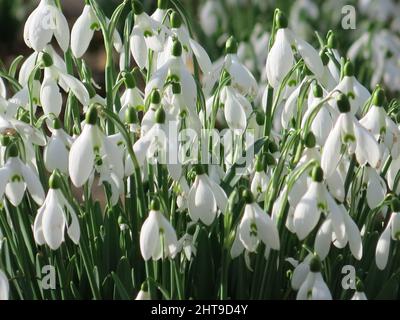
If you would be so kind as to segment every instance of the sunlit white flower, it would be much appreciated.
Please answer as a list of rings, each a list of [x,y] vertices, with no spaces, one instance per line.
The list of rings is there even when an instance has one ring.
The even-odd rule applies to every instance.
[[[22,162],[18,155],[18,148],[14,144],[9,147],[8,158],[3,168],[0,168],[0,199],[5,194],[8,199],[14,206],[18,206],[22,201],[26,188],[28,190],[33,200],[38,204],[42,204],[45,197],[43,188],[37,174],[32,167]]]
[[[231,249],[231,253],[232,257],[236,257],[242,253],[244,249],[249,252],[255,252],[261,240],[269,249],[279,250],[280,244],[279,236],[277,227],[268,214],[264,212],[254,200],[253,196],[250,191],[245,191],[244,196],[246,201],[243,216],[236,232],[236,238]]]
[[[61,127],[61,122],[57,119],[53,122],[52,134],[43,152],[43,157],[46,168],[49,172],[51,172],[57,169],[63,173],[68,175],[68,168],[69,150],[73,141],[72,137],[69,136]]]
[[[321,272],[320,273],[321,268],[321,264],[318,257],[315,256],[310,259],[310,271],[307,275],[304,281],[300,287],[295,300],[332,300],[332,296],[329,289],[323,279]]]
[[[354,115],[359,112],[364,103],[369,99],[370,95],[369,91],[358,81],[354,75],[354,68],[352,63],[349,60],[344,67],[344,74],[343,78],[337,86],[332,90],[334,91],[333,96],[337,95],[336,91],[339,91],[345,94],[349,97],[350,106],[351,106],[350,112]],[[334,108],[335,104],[335,100],[330,100],[329,102]]]
[[[141,288],[136,297],[135,300],[151,300],[150,295],[147,284],[147,282],[144,282],[141,287]]]
[[[364,128],[350,112],[350,105],[347,97],[342,93],[337,99],[337,104],[341,113],[327,139],[323,149],[321,160],[321,166],[328,177],[334,172],[341,159],[342,149],[342,145],[346,146],[347,150],[350,155],[355,154],[358,162],[361,166],[369,163],[374,169],[380,165],[380,150],[378,144],[371,133]]]
[[[160,205],[158,200],[153,200],[149,214],[142,226],[140,233],[140,248],[142,255],[145,260],[149,260],[151,258],[154,260],[162,259],[175,256],[177,252],[178,242],[175,230],[169,222],[160,211]]]
[[[27,46],[32,48],[38,52],[42,51],[51,40],[54,34],[60,47],[64,51],[68,50],[70,35],[68,23],[61,10],[55,5],[54,0],[41,0],[38,6],[29,16],[24,27],[24,39]]]
[[[366,166],[365,169],[364,182],[366,185],[367,192],[366,197],[369,208],[373,209],[377,207],[383,200],[386,194],[387,190],[385,181],[380,176],[376,169]]]
[[[332,218],[332,224],[337,236],[341,238],[344,237],[345,227],[344,221],[336,202],[327,190],[325,185],[323,182],[323,170],[318,166],[314,168],[312,175],[313,180],[307,190],[298,203],[294,211],[293,218],[293,226],[296,233],[300,240],[302,240],[308,236],[318,223],[321,215],[321,213],[326,213],[328,218]]]
[[[377,88],[374,94],[371,107],[364,117],[360,120],[360,124],[363,126],[374,135],[375,139],[380,141],[380,143],[385,145],[390,152],[393,158],[398,158],[400,151],[400,130],[392,119],[387,115],[385,110],[383,107],[384,100],[385,98],[383,90],[381,88]]]
[[[375,258],[377,267],[381,270],[385,269],[388,261],[390,248],[391,240],[400,240],[400,201],[396,198],[392,200],[391,207],[392,213],[388,222],[378,241],[376,248],[375,254]]]
[[[126,111],[129,107],[133,107],[137,110],[144,108],[144,103],[143,99],[142,94],[138,88],[136,86],[136,82],[132,74],[128,73],[125,76],[125,81],[126,89],[122,95],[121,98],[121,108],[119,112],[119,116],[121,120],[124,120]]]
[[[96,160],[103,161],[108,158],[107,165],[122,178],[124,172],[121,154],[118,150],[118,147],[108,139],[95,122],[97,122],[97,111],[95,107],[90,107],[86,115],[86,121],[82,132],[72,144],[69,155],[69,172],[71,180],[76,187],[80,187],[87,181],[93,170]]]
[[[199,220],[207,225],[211,225],[216,217],[218,208],[222,213],[225,209],[227,202],[227,197],[224,191],[220,186],[207,176],[203,169],[200,165],[196,167],[197,175],[188,195],[188,210],[192,221],[196,222]]]
[[[79,244],[80,232],[79,222],[75,211],[70,204],[65,198],[60,189],[59,177],[57,177],[53,174],[50,178],[49,185],[50,188],[43,204],[38,210],[33,227],[35,242],[39,245],[47,244],[52,250],[57,250],[65,240],[64,237],[65,228],[67,228],[67,233],[70,238],[75,244]]]

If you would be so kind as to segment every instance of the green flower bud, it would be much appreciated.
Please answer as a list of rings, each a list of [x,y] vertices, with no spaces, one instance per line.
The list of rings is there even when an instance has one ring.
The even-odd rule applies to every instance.
[[[173,82],[172,85],[172,90],[173,94],[180,94],[181,92],[181,86],[179,82]]]
[[[163,107],[159,107],[156,111],[155,113],[155,117],[156,123],[161,124],[165,123],[166,115],[166,114]]]
[[[152,104],[160,104],[161,100],[161,96],[158,90],[156,89],[154,89],[151,94],[151,100],[150,100]]]
[[[175,39],[173,42],[172,51],[172,55],[176,57],[180,57],[182,54],[182,46],[180,42],[179,41]]]
[[[230,36],[226,42],[225,47],[226,54],[237,54],[238,44],[236,40],[233,36]]]
[[[344,75],[346,76],[350,76],[348,77],[354,76],[354,67],[352,63],[349,60],[345,63],[344,68]]]
[[[61,185],[60,177],[58,175],[54,170],[49,179],[49,188],[54,189],[59,189]]]
[[[137,123],[138,121],[137,113],[134,107],[132,106],[130,106],[126,109],[125,114],[125,119],[126,123],[131,124]]]
[[[43,63],[44,67],[49,67],[53,65],[53,60],[51,56],[46,52],[43,52],[42,55],[41,59],[42,61],[42,65]]]
[[[243,197],[246,203],[246,204],[250,204],[254,202],[254,197],[252,193],[249,189],[245,189],[242,193],[242,197]]]
[[[275,21],[277,29],[283,29],[288,27],[288,21],[285,15],[282,11],[278,11],[275,17]]]
[[[332,49],[336,49],[338,46],[338,41],[336,35],[332,32],[331,32],[328,38],[327,43],[328,48]]]
[[[136,82],[134,76],[131,72],[126,72],[124,76],[124,83],[126,88],[131,89],[136,87]]]
[[[205,174],[206,171],[203,165],[202,164],[198,164],[194,166],[194,170],[196,174],[196,175],[200,175]]]
[[[158,211],[160,210],[160,203],[158,199],[159,198],[153,198],[151,201],[151,202],[150,206],[151,210]]]
[[[372,104],[376,106],[383,106],[383,105],[385,101],[385,93],[383,89],[379,87],[375,90],[372,100]]]
[[[170,20],[171,28],[179,28],[182,24],[182,20],[179,14],[175,11],[173,11],[170,16]]]
[[[318,182],[322,182],[323,180],[323,175],[324,175],[323,171],[321,167],[317,165],[317,166],[314,167],[312,171],[312,177],[313,181]]]
[[[310,267],[310,271],[316,273],[321,271],[321,262],[318,256],[314,255],[311,260],[309,265]]]
[[[314,148],[316,144],[316,139],[314,134],[312,133],[314,132],[309,131],[305,137],[304,139],[304,143],[307,148]]]
[[[17,157],[19,153],[17,145],[14,143],[10,145],[9,146],[7,150],[7,153],[8,157]]]
[[[163,10],[168,9],[168,0],[158,0],[157,5],[158,8]]]
[[[90,106],[86,114],[85,119],[86,123],[88,124],[95,125],[97,122],[98,114],[97,109],[94,105]]]
[[[318,98],[322,98],[323,96],[323,91],[321,86],[317,84],[317,85],[314,86],[313,91],[314,97]]]
[[[53,119],[53,123],[52,121],[53,128],[57,130],[62,128],[62,126],[61,121],[57,118]]]
[[[350,105],[348,98],[345,94],[339,94],[339,95],[336,100],[338,108],[341,113],[345,113],[349,112],[351,108]]]

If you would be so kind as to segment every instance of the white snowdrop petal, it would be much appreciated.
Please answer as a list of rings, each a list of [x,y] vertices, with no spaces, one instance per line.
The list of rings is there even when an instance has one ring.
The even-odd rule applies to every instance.
[[[160,242],[159,235],[159,227],[157,222],[156,213],[152,211],[150,211],[149,215],[146,219],[142,226],[140,233],[140,248],[142,256],[145,260],[149,260],[153,255],[153,253],[156,248],[158,242]]]
[[[391,234],[391,230],[390,225],[389,226],[385,228],[379,239],[376,247],[375,258],[377,266],[380,270],[384,270],[386,267],[388,261],[390,245]]]

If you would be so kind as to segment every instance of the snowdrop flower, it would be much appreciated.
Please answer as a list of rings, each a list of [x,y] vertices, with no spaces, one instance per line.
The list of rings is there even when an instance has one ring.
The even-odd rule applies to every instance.
[[[349,61],[347,61],[344,67],[344,77],[340,82],[332,91],[339,91],[348,96],[351,108],[351,112],[354,116],[369,98],[370,94],[368,90],[362,85],[359,82],[354,75],[354,69],[353,64]],[[338,93],[333,93],[334,98]],[[335,103],[333,99],[331,103]]]
[[[356,290],[354,294],[351,299],[352,300],[368,300],[366,295],[365,292],[363,283],[359,280],[357,280],[356,285]]]
[[[318,231],[315,239],[314,248],[321,260],[325,259],[329,252],[330,248],[330,244],[333,243],[336,247],[340,249],[345,247],[347,243],[353,256],[359,261],[362,257],[363,249],[361,235],[359,229],[346,210],[342,203],[338,207],[341,218],[344,222],[345,231],[341,235],[336,233],[333,227],[333,221],[331,213],[323,223]]]
[[[97,111],[95,106],[91,106],[86,114],[86,120],[82,132],[72,144],[69,155],[69,172],[72,183],[77,187],[81,187],[88,179],[92,172],[95,164],[96,159],[103,161],[108,160],[107,165],[122,178],[124,172],[122,160],[117,146],[108,139],[97,125]]]
[[[386,227],[382,233],[379,239],[376,247],[375,258],[377,267],[381,270],[385,270],[388,260],[391,240],[400,240],[400,202],[397,198],[393,198],[391,205],[392,213],[388,223]]]
[[[275,21],[277,28],[277,30],[274,43],[268,55],[266,63],[266,70],[268,82],[272,88],[277,89],[294,64],[294,56],[292,51],[291,44],[293,41],[291,32],[288,28],[288,22],[286,18],[283,13],[279,11],[276,15],[276,20]]]
[[[237,52],[238,45],[236,41],[232,36],[226,42],[225,50],[227,54],[226,54],[223,66],[229,74],[231,78],[231,83],[232,87],[236,88],[241,94],[246,95],[250,97],[256,97],[258,85],[254,77],[247,67],[240,62]]]
[[[334,121],[330,111],[329,105],[325,103],[320,109],[313,120],[310,128],[314,135],[319,146],[323,146],[333,126]],[[312,101],[303,117],[303,128],[305,123],[309,116],[313,111],[320,103],[323,98],[323,91],[322,87],[317,84],[313,89],[313,97]]]
[[[1,269],[0,271],[0,300],[8,300],[9,298],[9,282],[7,277],[3,271]]]
[[[251,186],[250,190],[255,197],[257,201],[263,199],[267,190],[268,185],[270,178],[266,173],[264,170],[264,158],[259,156],[256,160],[255,165],[255,172],[251,182]]]
[[[121,108],[119,112],[120,121],[124,120],[126,111],[129,107],[133,107],[137,110],[144,108],[144,103],[141,92],[139,90],[136,86],[136,82],[134,77],[131,73],[127,72],[124,77],[125,86],[126,88],[125,92],[121,95]]]
[[[243,134],[247,127],[247,120],[251,114],[253,109],[250,102],[242,95],[230,85],[226,85],[221,91],[220,97],[220,101],[224,104],[224,113],[225,119],[230,129],[234,131],[235,134],[239,135]]]
[[[68,175],[68,167],[69,151],[72,144],[73,140],[61,127],[61,123],[59,119],[55,119],[53,122],[52,134],[47,144],[44,149],[43,154],[44,161],[46,169],[50,172],[52,172],[57,169],[63,173]]]
[[[94,34],[95,30],[99,29],[99,25],[94,12],[92,8],[89,4],[86,4],[83,9],[83,11],[76,21],[71,31],[71,48],[73,55],[77,58],[81,58],[88,48]]]
[[[76,21],[71,31],[71,48],[73,55],[77,58],[81,58],[87,50],[92,39],[95,31],[100,30],[100,25],[92,8],[89,4],[86,4],[83,9],[83,11]],[[113,44],[118,53],[122,48],[122,44],[120,36],[117,30],[114,30],[113,37]],[[110,24],[109,23],[109,19],[106,17],[106,23]]]
[[[174,79],[179,81],[181,85],[182,91],[182,95],[187,106],[192,106],[196,105],[197,97],[197,87],[194,79],[191,73],[187,69],[183,62],[182,57],[182,45],[178,40],[174,40],[171,51],[172,55],[164,65],[155,71],[152,76],[150,80],[147,84],[145,90],[145,96],[146,98],[150,96],[154,89],[162,90],[164,86],[167,79]]]
[[[160,56],[159,57],[158,65],[161,66],[167,60],[170,55],[171,49],[173,45],[172,36],[178,39],[182,45],[183,49],[183,60],[188,64],[193,62],[192,56],[196,57],[196,59],[202,72],[206,75],[211,72],[212,68],[212,64],[207,52],[205,50],[198,42],[191,38],[187,27],[183,24],[179,14],[175,11],[173,11],[170,17],[172,38],[170,36],[165,47],[165,54]]]
[[[142,226],[140,233],[140,249],[143,257],[146,261],[150,259],[157,260],[169,257],[173,258],[177,252],[178,242],[175,230],[169,222],[160,211],[160,205],[159,201],[154,199],[151,204],[151,209],[148,216]]]
[[[159,34],[158,29],[162,27],[158,22],[149,16],[144,11],[142,4],[138,1],[133,1],[134,18],[135,24],[132,30],[130,37],[130,46],[131,52],[137,64],[141,69],[145,68],[148,63],[148,50],[153,50],[154,52],[158,52],[162,50],[162,40],[163,42],[162,34]]]
[[[67,229],[67,233],[70,238],[75,244],[79,244],[80,232],[79,222],[75,211],[65,198],[60,188],[61,183],[56,173],[53,173],[49,180],[49,190],[43,205],[38,210],[33,227],[35,242],[39,245],[47,244],[52,250],[57,250],[65,240],[64,237],[65,228]],[[69,220],[67,213],[69,214]]]
[[[323,149],[321,160],[321,166],[328,178],[334,171],[338,165],[341,159],[341,148],[343,144],[346,146],[349,154],[355,154],[358,162],[362,166],[368,163],[374,168],[377,168],[380,164],[380,152],[378,144],[371,133],[366,130],[358,121],[350,111],[350,104],[346,95],[340,94],[336,99],[339,110],[341,112],[334,126],[327,139]]]
[[[300,287],[295,300],[332,300],[332,296],[329,289],[323,279],[321,272],[321,263],[318,256],[313,256],[310,261],[310,271],[304,281]]]
[[[49,113],[51,112],[58,116],[61,110],[62,99],[56,83],[58,83],[65,92],[72,91],[76,97],[83,106],[89,105],[90,99],[89,93],[85,86],[80,80],[58,68],[55,64],[51,55],[46,52],[42,54],[42,62],[44,66],[44,80],[42,84],[41,93],[42,106],[44,111]]]
[[[279,236],[277,227],[268,214],[264,212],[254,200],[252,193],[247,189],[243,193],[246,203],[244,210],[243,216],[236,232],[236,236],[231,251],[232,257],[236,257],[242,253],[244,249],[249,252],[255,252],[261,240],[269,249],[279,250],[280,244]]]
[[[334,199],[327,190],[325,185],[323,182],[323,170],[318,165],[313,169],[312,176],[312,181],[307,190],[298,203],[294,211],[293,220],[293,227],[299,239],[302,240],[308,236],[318,223],[322,212],[326,213],[328,217],[331,217],[332,221],[332,225],[338,237],[342,238],[344,236],[345,226],[341,213]]]
[[[366,166],[365,169],[364,182],[366,185],[367,193],[366,195],[368,207],[371,209],[375,208],[384,200],[387,190],[385,181],[380,176],[376,169],[369,167],[371,166]]]
[[[148,288],[146,280],[142,285],[141,288],[136,297],[135,300],[151,300],[150,294]]]
[[[227,203],[227,197],[224,190],[216,183],[208,177],[201,165],[197,165],[195,168],[196,172],[196,177],[188,195],[188,209],[190,217],[194,222],[201,221],[208,226],[211,225],[216,217],[217,210],[224,211]]]
[[[0,97],[5,98],[6,98],[6,93],[7,93],[5,84],[2,77],[0,77]]]
[[[364,117],[360,120],[360,124],[373,134],[376,140],[378,140],[385,145],[390,152],[393,158],[397,158],[400,154],[400,148],[399,144],[400,138],[400,131],[395,122],[387,115],[383,105],[385,98],[384,92],[379,86],[376,90],[373,96],[372,102],[372,106]]]
[[[18,155],[18,150],[16,144],[9,145],[8,154],[8,158],[3,168],[0,168],[0,198],[3,198],[4,193],[13,206],[18,206],[21,202],[27,188],[33,200],[38,204],[42,204],[45,197],[43,188],[36,172],[28,165],[22,162]]]
[[[312,253],[308,254],[304,260],[300,263],[292,258],[288,258],[285,260],[292,264],[295,268],[291,279],[291,285],[294,290],[299,290],[299,289],[304,282],[306,278],[310,271],[310,262],[313,256]]]
[[[42,51],[51,40],[54,35],[60,47],[64,52],[68,49],[70,37],[70,34],[67,20],[60,9],[55,5],[54,0],[41,0],[38,6],[29,16],[24,27],[24,39],[27,46],[38,52]]]

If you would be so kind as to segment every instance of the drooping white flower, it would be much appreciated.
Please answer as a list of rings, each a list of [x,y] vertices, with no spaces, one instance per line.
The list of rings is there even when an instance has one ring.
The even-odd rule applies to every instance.
[[[393,198],[391,205],[392,213],[388,222],[378,241],[376,248],[375,255],[375,259],[377,267],[381,270],[385,269],[388,261],[391,239],[396,241],[400,239],[400,202],[397,198]]]
[[[328,177],[332,174],[338,165],[341,159],[341,152],[343,143],[346,146],[347,150],[350,155],[355,154],[358,162],[362,166],[368,163],[374,168],[377,168],[380,164],[380,150],[378,144],[371,133],[364,128],[350,112],[350,105],[346,95],[342,94],[336,100],[341,113],[338,118],[324,145],[321,160],[321,166]]]
[[[255,167],[255,172],[251,181],[251,187],[250,189],[253,194],[254,195],[256,200],[260,200],[263,199],[267,190],[268,185],[270,178],[270,177],[264,170],[263,158],[259,158],[256,160]]]
[[[0,198],[3,198],[4,193],[13,206],[18,206],[21,202],[27,188],[34,201],[38,204],[42,204],[45,197],[43,188],[37,174],[32,167],[22,162],[18,155],[18,150],[15,144],[13,144],[9,147],[8,158],[3,168],[0,168]]]
[[[136,87],[136,82],[133,75],[130,73],[125,74],[125,83],[126,89],[121,97],[121,108],[119,112],[119,116],[121,121],[125,119],[125,115],[126,111],[129,107],[133,107],[137,110],[144,108],[144,103],[141,91]]]
[[[345,247],[347,243],[353,256],[359,261],[362,257],[363,249],[361,235],[359,230],[357,226],[348,213],[343,204],[338,206],[345,228],[343,235],[339,235],[334,231],[332,217],[333,216],[329,215],[320,228],[316,235],[314,247],[315,251],[321,259],[321,260],[325,259],[329,252],[331,243],[333,243],[336,247],[340,249]]]
[[[145,91],[145,98],[148,98],[150,96],[154,89],[162,90],[164,86],[167,79],[175,79],[179,80],[181,85],[182,91],[182,95],[186,104],[189,106],[192,105],[192,106],[196,105],[197,97],[197,88],[196,83],[191,73],[187,69],[182,59],[182,46],[178,40],[174,40],[173,45],[171,50],[172,54],[170,58],[158,69],[152,74],[150,81],[146,84]]]
[[[200,9],[200,15],[199,19],[202,29],[207,36],[211,36],[217,32],[220,27],[223,31],[225,29],[227,22],[227,12],[224,12],[223,6],[221,4],[218,0],[207,0],[204,4]]]
[[[366,295],[365,293],[364,286],[360,280],[357,280],[356,285],[356,291],[355,291],[353,296],[352,296],[351,300],[368,300]]]
[[[227,202],[227,197],[223,189],[211,179],[206,174],[201,166],[197,166],[196,171],[197,175],[188,195],[188,210],[192,221],[196,222],[199,220],[207,225],[211,225],[216,217],[218,209],[223,212],[225,209]]]
[[[8,300],[9,298],[9,281],[7,277],[3,271],[1,269],[0,271],[0,300]]]
[[[150,295],[147,284],[147,282],[144,282],[141,287],[141,288],[136,297],[135,300],[151,300]]]
[[[389,150],[393,158],[397,158],[400,154],[400,130],[392,119],[387,115],[383,105],[385,97],[382,88],[377,88],[373,96],[372,103],[371,107],[364,117],[360,120],[360,124],[373,134],[375,138]]]
[[[386,195],[387,190],[385,181],[380,176],[376,169],[366,166],[365,169],[364,182],[366,185],[367,193],[366,195],[368,207],[372,209],[376,208],[384,199]]]
[[[345,94],[349,97],[350,106],[351,106],[350,112],[354,115],[359,112],[364,103],[369,99],[370,95],[369,91],[358,81],[354,75],[354,68],[351,62],[347,61],[344,67],[344,77],[339,83],[333,90],[333,95],[334,97],[339,94],[335,91]],[[335,100],[330,100],[329,103],[335,108]]]
[[[75,244],[79,244],[80,232],[79,222],[75,211],[65,198],[60,188],[60,178],[54,174],[50,177],[49,184],[49,190],[43,205],[38,210],[34,223],[33,229],[35,241],[38,245],[46,244],[53,250],[57,250],[65,240],[64,235],[66,227],[67,233],[70,238]]]
[[[101,159],[102,162],[107,158],[107,165],[122,178],[124,170],[121,154],[118,150],[118,147],[108,139],[95,122],[97,122],[97,112],[96,108],[92,106],[89,109],[86,115],[86,121],[81,134],[76,138],[71,147],[69,155],[69,172],[71,180],[76,187],[81,187],[88,179],[94,169],[96,158]]]
[[[225,119],[230,129],[234,131],[235,134],[242,135],[247,127],[247,120],[250,116],[252,111],[252,107],[250,102],[247,99],[231,86],[225,86],[221,91],[220,97],[220,101],[224,104],[224,111]]]
[[[46,168],[50,173],[57,169],[63,173],[68,175],[68,168],[69,150],[72,144],[73,140],[61,127],[61,122],[57,118],[53,123],[52,134],[44,149],[43,154],[44,163]]]
[[[287,28],[288,24],[286,19],[280,11],[276,16],[276,23],[278,29],[275,36],[275,40],[268,55],[266,63],[266,72],[269,85],[275,89],[277,89],[294,64],[294,56],[292,50],[291,45],[293,41],[292,36],[292,32]]]
[[[27,46],[32,48],[38,52],[42,51],[51,40],[54,35],[60,47],[64,52],[68,49],[70,37],[70,34],[67,20],[60,9],[55,5],[54,0],[41,0],[38,6],[29,16],[24,27],[24,39]]]
[[[144,260],[148,260],[151,258],[155,260],[163,259],[169,257],[173,258],[177,252],[178,242],[175,230],[169,222],[160,211],[160,205],[158,200],[152,200],[151,209],[148,216],[142,226],[140,233],[140,249]]]
[[[242,253],[245,248],[247,252],[255,252],[260,241],[264,243],[268,249],[280,250],[280,243],[279,236],[277,227],[268,214],[264,212],[254,200],[253,196],[248,189],[244,194],[246,202],[243,215],[236,232],[236,238],[231,249],[231,253],[232,257],[236,257]]]
[[[146,13],[144,12],[142,4],[138,1],[133,1],[134,11],[134,18],[135,24],[132,30],[130,37],[130,46],[131,52],[137,64],[141,69],[145,68],[148,64],[148,50],[151,50],[155,52],[158,52],[162,50],[163,35],[159,31],[162,27],[162,25],[152,18]]]
[[[302,240],[308,236],[318,223],[322,212],[325,213],[332,219],[332,225],[338,237],[342,238],[344,237],[345,227],[344,221],[336,202],[327,190],[325,185],[323,182],[323,170],[318,166],[314,168],[312,175],[313,180],[305,194],[302,197],[295,208],[293,216],[293,227],[299,239]]]
[[[321,267],[321,263],[318,258],[319,257],[315,256],[310,259],[310,271],[307,275],[304,281],[300,287],[295,300],[332,300],[332,296],[329,289],[323,279],[321,272],[320,273]]]
[[[73,54],[77,59],[83,56],[89,46],[90,42],[92,39],[95,30],[99,28],[98,22],[91,6],[86,4],[83,9],[82,14],[78,18],[75,23],[71,31],[71,49]]]

